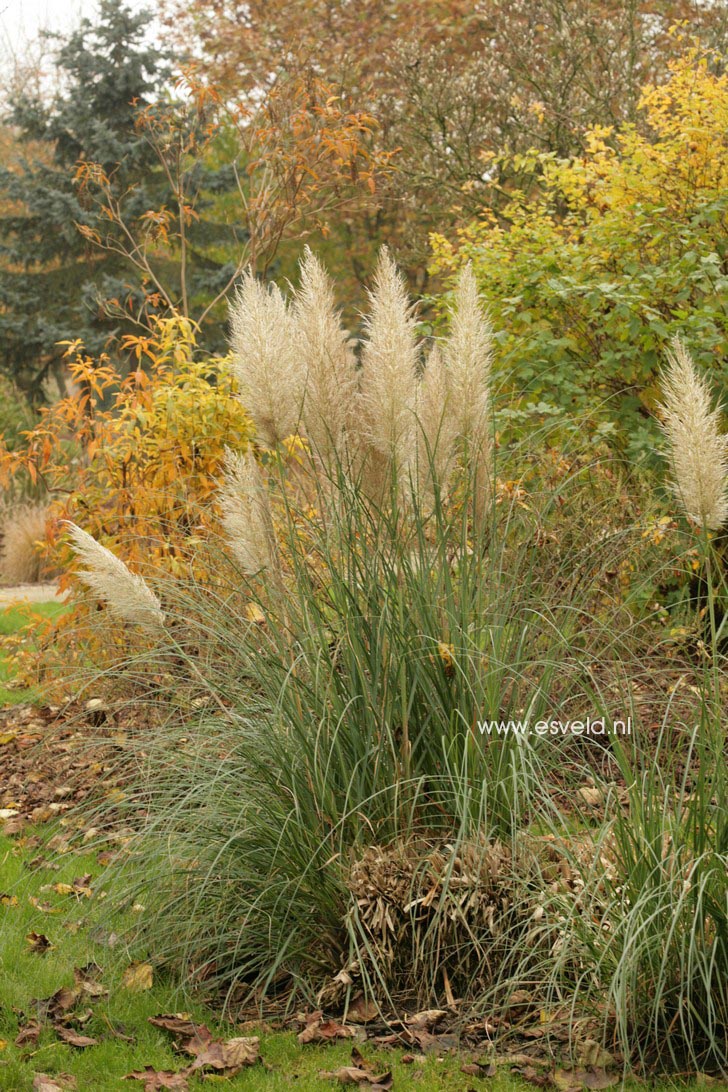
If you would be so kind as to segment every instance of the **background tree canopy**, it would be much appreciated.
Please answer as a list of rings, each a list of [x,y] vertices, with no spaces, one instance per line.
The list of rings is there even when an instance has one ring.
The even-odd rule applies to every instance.
[[[135,125],[136,104],[159,94],[169,73],[168,58],[144,40],[150,17],[108,0],[102,0],[98,23],[84,20],[66,42],[60,42],[55,59],[57,86],[50,100],[18,93],[6,122],[15,138],[9,161],[0,168],[0,186],[3,195],[0,231],[2,274],[0,281],[0,336],[3,348],[0,364],[27,387],[37,387],[50,370],[59,375],[60,341],[80,336],[97,352],[119,326],[104,313],[103,298],[133,296],[138,289],[118,256],[91,246],[78,227],[93,229],[98,225],[100,212],[88,203],[73,181],[78,161],[98,161],[114,172],[116,191],[145,185],[152,162],[149,149]]]

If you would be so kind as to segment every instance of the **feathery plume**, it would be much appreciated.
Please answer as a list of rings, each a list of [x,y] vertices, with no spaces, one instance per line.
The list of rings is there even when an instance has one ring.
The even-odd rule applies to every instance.
[[[408,298],[405,283],[387,249],[382,247],[375,276],[374,289],[370,294],[371,310],[367,322],[367,339],[363,348],[360,387],[361,426],[362,438],[374,452],[401,469],[407,466],[413,457],[414,421],[414,402],[418,358],[416,336],[415,311]]]
[[[252,576],[265,569],[272,568],[276,560],[275,538],[268,494],[258,463],[253,454],[248,450],[241,454],[228,450],[226,454],[225,480],[219,494],[222,513],[222,521],[231,548],[245,573]]]
[[[445,362],[449,379],[455,425],[459,436],[468,442],[470,450],[479,454],[489,443],[490,390],[489,384],[492,361],[492,327],[483,308],[472,266],[469,262],[461,271],[454,294],[454,306],[451,312],[451,330],[444,348]]]
[[[356,398],[357,383],[354,357],[349,345],[349,335],[342,326],[336,307],[332,282],[325,269],[307,246],[300,264],[300,286],[294,297],[293,310],[296,345],[305,369],[305,394],[303,410],[304,432],[314,451],[329,465],[334,458],[342,458],[346,444],[346,436]]]
[[[78,576],[97,596],[105,601],[112,614],[125,621],[153,628],[162,628],[165,620],[160,601],[140,576],[131,572],[123,562],[93,537],[72,522],[67,523],[75,554],[89,568],[78,572]]]
[[[706,379],[698,373],[693,360],[682,341],[676,337],[672,343],[672,351],[667,353],[667,365],[662,374],[663,403],[659,406],[663,418],[661,425],[668,442],[668,459],[672,475],[672,489],[685,514],[703,528],[718,530],[728,519],[728,437],[720,432],[721,404],[711,410],[711,392]]]
[[[418,427],[417,448],[417,479],[420,496],[432,495],[435,482],[445,494],[453,467],[455,451],[456,428],[449,385],[449,377],[442,354],[438,346],[434,345],[429,354],[424,369],[417,386],[416,399],[416,415]]]
[[[293,320],[285,299],[276,285],[266,288],[249,269],[243,277],[231,307],[233,366],[238,381],[240,398],[253,419],[262,443],[272,447],[297,430],[300,420],[303,389],[303,367],[295,342]]]
[[[471,474],[473,485],[473,514],[478,521],[482,521],[492,490],[490,410],[490,375],[492,363],[492,328],[482,305],[472,267],[469,262],[460,272],[454,295],[450,333],[444,347],[445,364],[447,369],[454,428]]]

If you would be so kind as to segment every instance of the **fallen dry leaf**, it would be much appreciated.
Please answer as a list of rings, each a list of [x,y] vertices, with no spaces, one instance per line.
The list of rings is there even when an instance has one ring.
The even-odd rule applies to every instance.
[[[359,1023],[366,1023],[376,1019],[379,1015],[379,1011],[378,1007],[374,1001],[368,1000],[360,993],[352,1001],[346,1013],[346,1017],[349,1021]]]
[[[41,954],[45,954],[49,949],[54,948],[47,936],[41,933],[31,931],[25,937],[26,941],[30,947],[31,951]]]
[[[69,1092],[77,1087],[76,1077],[65,1073],[55,1075],[55,1077],[51,1077],[46,1074],[41,1073],[34,1075],[33,1092]]]
[[[121,982],[122,987],[131,991],[140,992],[148,990],[152,988],[153,980],[153,969],[150,963],[132,963],[124,972]]]
[[[436,1009],[429,1009],[417,1013],[410,1017],[405,1017],[405,1024],[414,1030],[420,1029],[430,1031],[448,1015],[446,1010]]]
[[[613,1055],[608,1051],[604,1049],[598,1041],[591,1039],[586,1039],[579,1045],[578,1059],[582,1067],[587,1068],[603,1068],[614,1064],[615,1060]]]
[[[482,1078],[491,1078],[497,1075],[497,1067],[492,1063],[482,1063],[474,1062],[472,1063],[467,1063],[461,1066],[461,1071],[467,1075]]]
[[[57,1023],[53,1026],[59,1038],[70,1045],[80,1049],[82,1049],[99,1044],[98,1040],[92,1037],[83,1035],[73,1029]]]
[[[609,1074],[604,1069],[598,1068],[592,1068],[585,1071],[579,1071],[582,1077],[584,1087],[595,1092],[611,1087],[619,1083],[620,1079],[616,1074]]]
[[[76,986],[81,993],[85,993],[90,997],[96,998],[108,995],[108,989],[98,980],[103,973],[102,969],[94,961],[81,968],[74,968],[74,978]]]
[[[41,1024],[36,1020],[31,1020],[25,1025],[21,1027],[15,1040],[15,1045],[19,1047],[25,1045],[29,1045],[33,1046],[37,1044],[41,1030]]]
[[[255,1065],[260,1061],[259,1042],[259,1037],[239,1037],[223,1041],[213,1040],[202,1050],[198,1053],[191,1068],[195,1070],[205,1067],[209,1067],[220,1070],[232,1070],[237,1071],[245,1067]]]
[[[198,1028],[202,1026],[194,1023],[191,1019],[188,1013],[178,1013],[176,1014],[164,1014],[157,1016],[148,1018],[148,1022],[155,1026],[159,1027],[170,1032],[175,1035],[182,1036],[190,1036],[196,1034]]]
[[[44,885],[40,890],[52,890],[61,895],[65,895],[74,894],[74,888],[72,884],[62,882],[58,882],[51,885]]]
[[[619,1083],[620,1079],[617,1075],[607,1073],[603,1068],[558,1069],[551,1074],[554,1085],[562,1092],[581,1092],[585,1089],[595,1092],[611,1087]]]
[[[320,1071],[319,1078],[329,1080],[336,1080],[342,1084],[354,1084],[364,1088],[383,1092],[392,1088],[393,1080],[391,1072],[376,1074],[372,1066],[355,1046],[352,1051],[352,1065],[341,1067],[333,1071]]]
[[[35,1074],[32,1087],[33,1092],[63,1092],[62,1086],[49,1076],[43,1073]]]
[[[177,1072],[155,1070],[153,1066],[148,1066],[142,1071],[136,1071],[127,1075],[122,1079],[140,1081],[144,1082],[144,1092],[156,1092],[167,1089],[176,1092],[187,1092],[189,1087],[187,1078],[189,1070],[184,1070]]]
[[[356,1034],[352,1028],[342,1025],[332,1019],[324,1019],[320,1010],[306,1016],[306,1026],[298,1035],[298,1041],[302,1044],[328,1042],[338,1039],[352,1038]]]

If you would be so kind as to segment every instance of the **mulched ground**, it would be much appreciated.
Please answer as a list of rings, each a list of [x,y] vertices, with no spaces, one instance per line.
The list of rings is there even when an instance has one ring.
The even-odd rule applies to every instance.
[[[44,822],[71,809],[92,794],[105,794],[113,789],[118,780],[111,748],[89,743],[89,716],[82,707],[74,704],[62,708],[54,706],[35,707],[22,705],[0,710],[0,809],[5,825],[5,833],[15,833],[26,823]]]

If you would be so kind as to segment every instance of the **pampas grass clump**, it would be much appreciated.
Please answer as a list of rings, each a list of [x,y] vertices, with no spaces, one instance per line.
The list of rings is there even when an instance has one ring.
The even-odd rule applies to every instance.
[[[671,717],[680,699],[664,683],[640,578],[654,588],[656,568],[619,582],[644,537],[644,507],[632,528],[614,518],[615,492],[630,505],[615,475],[600,476],[590,456],[555,479],[538,479],[539,447],[528,505],[496,486],[490,390],[492,331],[470,267],[455,285],[449,333],[424,352],[403,280],[386,250],[378,263],[359,359],[355,364],[324,268],[307,251],[291,302],[246,275],[233,308],[233,342],[240,392],[257,425],[260,449],[228,458],[219,511],[235,573],[212,588],[169,580],[163,597],[169,622],[150,661],[171,679],[169,717],[142,742],[144,778],[119,806],[146,817],[118,886],[124,906],[137,897],[146,906],[144,946],[189,979],[226,992],[227,1001],[307,1003],[336,985],[332,999],[347,1005],[359,989],[383,1007],[440,1006],[458,996],[461,1015],[492,1016],[494,1006],[555,1008],[573,1021],[592,1004],[627,1055],[680,1029],[680,1052],[693,1041],[695,1059],[724,1063],[718,1030],[725,1025],[725,796],[719,721],[695,687],[703,713],[700,775],[666,822],[676,778],[642,779],[632,744],[584,735],[584,714],[607,724],[628,715],[635,718],[637,749],[663,710]],[[728,454],[706,386],[679,341],[668,359],[663,410],[675,488],[685,513],[709,530],[728,517]],[[162,626],[162,606],[149,588],[89,535],[71,525],[74,546],[88,568],[80,577],[125,620]],[[558,724],[579,721],[582,733],[518,732],[514,725]],[[546,851],[518,852],[533,837],[559,851],[553,871]],[[650,720],[641,721],[636,692],[647,677]],[[187,704],[179,694],[192,676],[199,693]],[[614,780],[618,773],[629,799],[626,819]],[[676,886],[694,864],[695,890]],[[663,859],[682,836],[684,857]],[[515,456],[502,445],[499,470]]]
[[[296,432],[306,440],[309,453],[332,474],[335,469],[359,476],[368,497],[379,504],[394,478],[402,496],[413,483],[421,503],[433,493],[433,474],[445,494],[457,463],[464,471],[477,470],[479,497],[473,499],[478,512],[491,492],[491,420],[490,383],[492,331],[470,265],[464,269],[455,288],[450,335],[432,345],[424,355],[417,333],[417,313],[408,296],[405,282],[387,248],[382,249],[375,273],[358,367],[350,336],[341,324],[331,280],[318,260],[307,247],[300,265],[300,283],[289,304],[276,286],[266,288],[249,273],[244,277],[231,310],[233,359],[242,401],[255,422],[259,444],[274,449]],[[227,523],[231,518],[232,491],[226,486]]]

